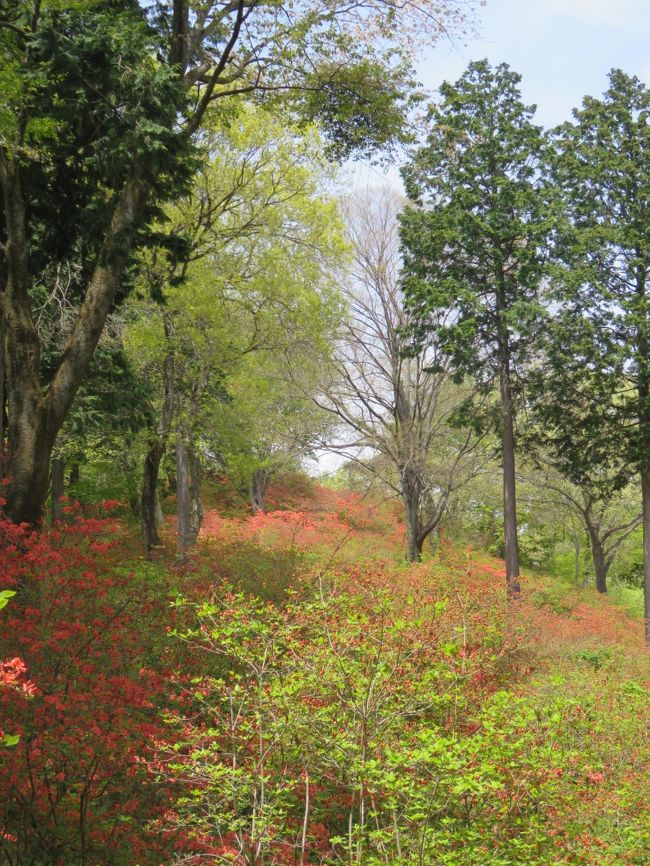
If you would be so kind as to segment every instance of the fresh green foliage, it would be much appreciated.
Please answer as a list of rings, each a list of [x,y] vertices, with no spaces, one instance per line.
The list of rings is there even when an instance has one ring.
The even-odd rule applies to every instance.
[[[325,425],[308,398],[316,386],[341,309],[332,274],[346,255],[336,205],[324,190],[332,174],[316,131],[287,126],[281,116],[244,106],[227,127],[214,129],[203,142],[211,158],[198,175],[191,195],[168,209],[166,229],[172,236],[183,240],[189,261],[178,268],[172,255],[157,250],[143,258],[141,288],[163,287],[164,305],[144,297],[130,305],[134,318],[125,335],[128,356],[157,390],[166,355],[173,352],[176,402],[175,425],[184,425],[218,465],[229,472],[239,487],[247,491],[255,472],[290,467],[307,451],[315,433]]]

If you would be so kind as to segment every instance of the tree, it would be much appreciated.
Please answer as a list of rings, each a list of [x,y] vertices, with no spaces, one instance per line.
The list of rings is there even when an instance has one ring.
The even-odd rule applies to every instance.
[[[416,356],[404,356],[404,333],[409,321],[399,284],[400,257],[396,218],[403,200],[397,195],[386,190],[347,201],[344,206],[348,237],[353,253],[353,269],[344,292],[349,311],[333,360],[329,382],[317,402],[339,420],[338,437],[329,437],[324,445],[360,464],[371,478],[378,478],[403,500],[407,532],[407,560],[419,561],[426,538],[440,525],[452,492],[480,467],[482,454],[478,449],[480,438],[471,431],[462,433],[451,421],[468,391],[451,385],[445,366],[446,362],[433,340],[423,341]]]
[[[331,417],[320,409],[311,398],[322,389],[326,339],[326,333],[337,326],[335,315],[324,303],[319,314],[315,308],[311,314],[319,317],[311,325],[311,335],[305,331],[301,345],[293,347],[288,339],[283,349],[280,344],[281,332],[275,348],[248,354],[243,360],[236,374],[229,381],[229,401],[221,420],[221,443],[226,471],[239,489],[249,496],[253,513],[265,511],[268,487],[275,478],[299,469],[302,458],[310,457],[331,426]]]
[[[617,553],[628,538],[641,524],[638,498],[634,496],[632,484],[622,489],[605,484],[605,479],[596,477],[599,467],[595,467],[590,479],[584,476],[579,484],[572,483],[558,474],[552,467],[545,466],[541,474],[531,479],[533,486],[538,487],[540,492],[534,498],[535,503],[545,503],[562,509],[577,516],[587,537],[591,553],[597,590],[601,593],[607,593],[607,578]],[[580,548],[576,547],[576,558]]]
[[[544,264],[541,249],[546,237],[548,220],[538,178],[545,137],[531,121],[535,109],[522,104],[518,86],[520,77],[504,64],[492,69],[486,61],[474,62],[456,84],[445,83],[440,89],[442,100],[431,112],[432,125],[426,141],[403,172],[411,206],[401,216],[401,233],[404,252],[404,289],[413,323],[411,328],[415,346],[432,339],[448,357],[456,377],[472,376],[485,391],[498,379],[500,402],[499,430],[502,446],[506,578],[510,595],[519,592],[515,468],[516,375],[533,347],[536,320],[542,313],[537,297]]]
[[[167,230],[174,242],[168,255],[156,248],[142,257],[142,285],[149,295],[163,293],[163,304],[150,297],[130,305],[135,318],[127,335],[130,357],[161,393],[158,425],[145,457],[142,493],[143,530],[147,551],[159,543],[154,523],[158,471],[170,434],[175,441],[177,460],[177,497],[181,549],[191,548],[199,531],[201,512],[199,483],[201,459],[217,460],[225,471],[245,468],[245,488],[251,486],[258,468],[265,478],[281,453],[299,454],[308,438],[306,411],[307,402],[290,385],[287,367],[300,367],[301,382],[313,390],[328,331],[334,327],[340,305],[330,277],[344,250],[335,205],[321,192],[331,172],[323,154],[323,143],[314,129],[299,129],[270,112],[242,106],[230,125],[205,136],[211,159],[199,172],[190,195],[167,210]],[[302,438],[292,434],[292,416],[299,417]],[[186,249],[179,265],[173,252],[178,246]]]
[[[125,275],[132,255],[160,203],[176,196],[188,183],[206,110],[217,103],[227,116],[230,103],[241,95],[292,99],[292,108],[307,117],[320,117],[331,132],[332,149],[341,153],[385,144],[397,136],[408,103],[409,64],[398,56],[402,28],[415,25],[430,43],[442,34],[441,21],[455,27],[468,5],[455,1],[402,5],[389,0],[358,6],[340,2],[278,4],[273,0],[208,1],[168,0],[140,4],[135,0],[77,0],[67,3],[20,0],[0,7],[3,103],[0,113],[0,190],[2,202],[1,260],[3,355],[8,411],[8,513],[13,520],[37,523],[47,494],[49,460],[57,436],[87,370],[113,304],[125,286]],[[47,266],[78,262],[77,315],[61,357],[45,381],[40,363],[41,348],[33,320],[32,287]]]
[[[560,192],[566,218],[558,231],[554,250],[555,258],[554,281],[555,319],[539,378],[541,392],[547,395],[539,404],[548,439],[555,444],[555,453],[571,476],[577,481],[589,468],[607,477],[615,466],[621,488],[636,470],[640,477],[643,520],[646,639],[650,642],[650,299],[648,288],[650,267],[650,91],[637,79],[615,69],[610,75],[610,86],[601,99],[585,97],[582,108],[574,112],[574,120],[558,128],[555,138],[556,150],[551,176]],[[567,439],[571,440],[570,450],[564,454]]]
[[[109,317],[84,381],[76,395],[75,401],[60,431],[52,454],[50,492],[52,520],[61,519],[63,505],[61,498],[65,492],[65,468],[69,467],[71,478],[77,481],[69,486],[78,486],[81,463],[94,463],[93,470],[98,469],[100,460],[111,461],[114,472],[116,460],[125,470],[130,447],[137,438],[139,431],[150,422],[150,392],[146,384],[138,380],[123,351],[124,310],[120,305]],[[60,270],[46,294],[46,286],[41,282],[34,287],[35,323],[42,349],[41,367],[47,377],[48,368],[55,366],[67,339],[76,315],[74,300],[70,296],[74,291],[74,272]],[[133,474],[127,471],[122,475],[131,482]],[[130,505],[134,505],[133,490],[129,490]],[[74,495],[78,498],[79,490]]]

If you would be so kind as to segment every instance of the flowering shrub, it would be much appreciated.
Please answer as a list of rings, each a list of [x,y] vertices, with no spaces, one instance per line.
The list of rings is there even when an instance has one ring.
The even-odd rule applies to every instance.
[[[115,528],[109,519],[76,519],[39,534],[0,520],[0,586],[16,593],[1,621],[0,658],[14,658],[2,665],[2,683],[13,687],[0,689],[0,717],[16,745],[0,751],[0,850],[10,864],[49,863],[55,865],[108,863],[159,863],[159,841],[145,829],[146,822],[160,813],[169,798],[165,790],[152,787],[142,762],[152,737],[161,727],[157,712],[165,696],[161,636],[165,600],[156,601],[145,579],[118,565],[125,552],[116,549]]]
[[[386,590],[326,591],[322,586],[312,599],[296,599],[283,610],[249,597],[226,592],[196,608],[197,626],[178,636],[204,651],[214,673],[196,679],[188,689],[185,713],[168,717],[178,734],[172,750],[161,746],[153,771],[183,781],[183,794],[166,820],[187,840],[180,862],[225,864],[414,863],[465,864],[478,855],[495,864],[542,863],[554,841],[542,831],[548,819],[543,808],[560,775],[546,771],[563,763],[554,753],[553,739],[567,712],[561,703],[540,715],[526,700],[486,687],[477,692],[477,683],[491,680],[505,653],[475,643],[470,651],[466,633],[449,640],[448,600],[420,594],[400,600]]]
[[[647,735],[650,675],[639,624],[589,591],[553,589],[539,579],[525,581],[520,603],[506,603],[502,564],[442,538],[434,560],[408,567],[401,560],[401,531],[388,507],[376,508],[339,491],[322,491],[297,509],[234,521],[209,511],[203,541],[193,560],[180,570],[134,560],[132,540],[124,526],[108,519],[80,519],[69,505],[69,521],[38,535],[0,520],[0,593],[15,593],[0,619],[0,723],[14,745],[0,750],[0,854],[9,866],[226,866],[403,866],[647,866],[650,745]]]
[[[615,640],[632,625],[609,607],[594,611],[583,597],[567,612],[538,607],[534,584],[525,585],[522,601],[512,610],[505,601],[503,565],[458,549],[443,536],[436,561],[408,567],[383,556],[385,539],[401,550],[376,513],[363,529],[342,516],[338,496],[329,517],[304,505],[300,512],[272,513],[244,521],[219,521],[210,555],[222,575],[224,559],[239,588],[242,572],[255,573],[252,560],[298,551],[297,564],[281,598],[268,594],[273,575],[246,587],[274,603],[232,591],[218,580],[208,602],[179,601],[179,609],[196,623],[176,636],[203,657],[192,680],[183,677],[185,696],[183,707],[166,718],[176,740],[172,748],[161,742],[151,768],[156,778],[180,784],[182,794],[158,826],[179,836],[179,864],[314,864],[477,866],[549,865],[643,866],[648,845],[647,772],[648,746],[642,728],[648,713],[647,690],[634,691],[644,660],[637,671],[626,656],[627,680],[612,681],[609,705],[597,700],[604,670],[617,658]],[[545,670],[544,639],[556,659],[561,635],[570,654],[560,670]],[[638,704],[633,725],[620,695],[624,687]],[[240,560],[230,553],[239,546],[249,552]],[[360,559],[364,547],[376,553]]]
[[[0,689],[9,688],[21,692],[26,696],[36,693],[36,687],[26,678],[26,667],[22,659],[17,657],[0,663]],[[0,723],[0,746],[15,746],[20,740],[19,735],[6,732]],[[12,597],[16,595],[14,590],[1,590],[0,595],[0,610],[4,608]]]

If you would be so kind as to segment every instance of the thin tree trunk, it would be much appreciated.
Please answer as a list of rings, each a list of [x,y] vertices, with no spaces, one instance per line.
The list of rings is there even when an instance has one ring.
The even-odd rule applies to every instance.
[[[196,544],[203,517],[203,511],[200,496],[200,475],[201,471],[199,457],[187,434],[179,430],[176,440],[176,493],[178,528],[178,560],[185,561],[188,550]]]
[[[598,592],[603,594],[607,594],[607,577],[609,569],[609,564],[606,558],[603,545],[594,529],[590,526],[589,531],[590,542],[594,566],[596,585]]]
[[[156,528],[161,529],[164,525],[164,515],[161,502],[160,496],[158,490],[156,494],[155,512],[155,516]]]
[[[504,283],[504,276],[502,272],[497,275],[498,287],[496,293],[496,307],[498,342],[499,378],[503,428],[502,435],[503,488],[505,563],[507,591],[509,597],[516,597],[520,594],[519,572],[520,574],[517,526],[514,423],[514,411],[512,397],[510,359],[510,346],[506,314],[506,305]]]
[[[520,574],[517,528],[515,457],[514,416],[511,392],[509,357],[506,344],[501,362],[500,381],[500,389],[503,421],[502,446],[505,553],[506,578],[508,594],[515,597],[520,593],[519,572]]]
[[[203,510],[201,500],[201,466],[198,454],[193,444],[189,444],[187,448],[189,475],[189,516],[188,539],[188,546],[192,547],[196,544],[202,523],[203,515]]]
[[[160,463],[164,452],[164,443],[157,441],[148,451],[144,460],[140,505],[141,526],[145,551],[148,555],[154,547],[160,546],[161,540],[158,531],[158,524],[156,518],[157,484]]]
[[[3,306],[0,298],[0,479],[5,478],[5,464],[6,460],[5,447],[5,404],[6,400],[5,377],[5,335]]]
[[[189,491],[190,483],[187,450],[183,432],[179,430],[176,437],[176,500],[177,522],[177,547],[179,560],[184,561],[186,557],[190,533],[190,496]]]
[[[644,468],[641,474],[643,542],[643,561],[644,583],[644,617],[645,629],[644,629],[646,644],[650,645],[650,469]]]
[[[581,581],[581,572],[582,534],[581,530],[577,532],[573,531],[574,551],[574,578],[576,586],[579,586]]]
[[[642,504],[644,600],[644,633],[646,645],[650,646],[650,332],[650,314],[646,289],[646,273],[644,268],[637,270],[636,284],[639,324],[637,332],[638,392],[638,414],[640,454],[640,477]],[[640,250],[637,250],[637,257],[641,260]]]
[[[165,453],[173,416],[175,387],[175,360],[173,350],[170,344],[163,366],[163,400],[160,420],[156,433],[156,439],[145,456],[140,504],[141,522],[145,550],[148,555],[153,548],[161,544],[158,528],[157,506],[159,506],[158,483],[161,462]],[[165,313],[164,317],[165,337],[171,341],[172,332],[169,318]]]
[[[65,462],[63,458],[59,457],[54,457],[51,462],[51,521],[53,524],[61,520],[63,515],[61,499],[64,495],[65,472]]]

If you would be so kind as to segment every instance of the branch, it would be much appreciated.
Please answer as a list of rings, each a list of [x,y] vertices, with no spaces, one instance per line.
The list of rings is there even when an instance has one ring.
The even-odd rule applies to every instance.
[[[184,135],[188,138],[196,132],[200,126],[204,114],[213,98],[214,91],[236,45],[240,36],[241,28],[245,20],[245,11],[248,5],[248,15],[255,7],[258,0],[253,0],[250,5],[242,0],[238,0],[236,5],[237,11],[232,34],[225,47],[194,114],[184,131]]]

